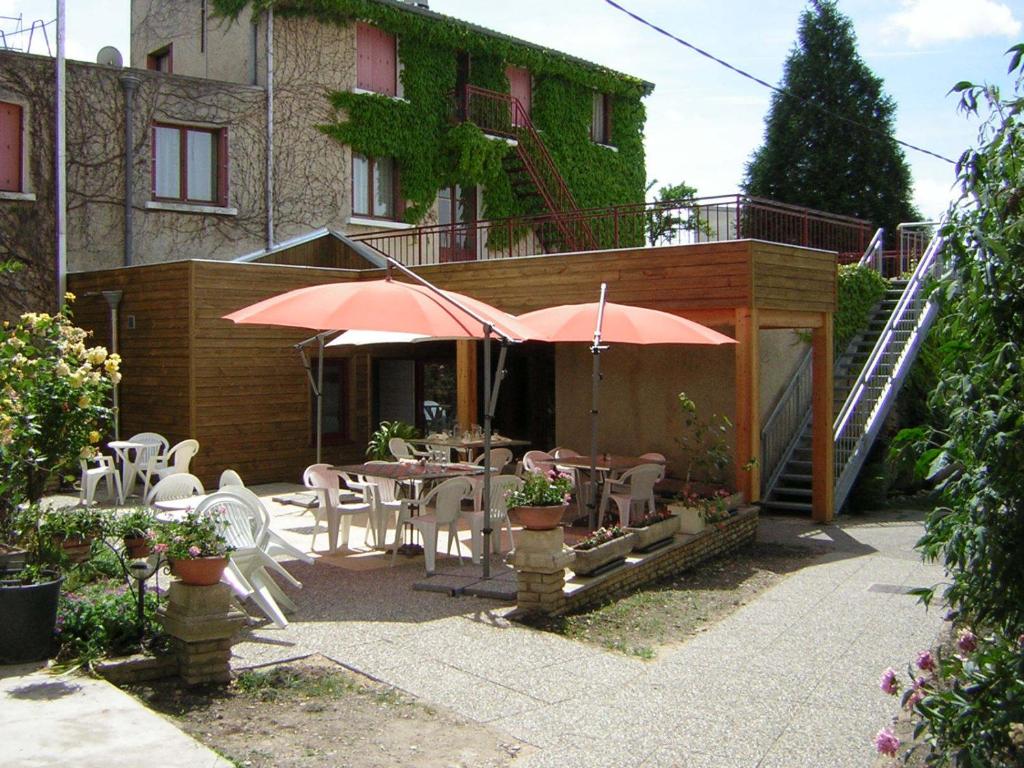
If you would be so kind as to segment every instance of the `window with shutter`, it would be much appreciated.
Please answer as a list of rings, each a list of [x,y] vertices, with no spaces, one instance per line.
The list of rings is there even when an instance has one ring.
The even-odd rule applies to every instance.
[[[223,129],[160,124],[154,124],[152,134],[152,192],[154,199],[160,200],[222,206],[227,204],[227,130]]]
[[[368,24],[358,23],[356,28],[357,70],[357,88],[364,90],[391,96],[397,96],[397,68],[396,41],[394,36]]]
[[[23,124],[22,116],[23,112],[21,105],[5,102],[0,102],[0,191],[22,192]]]

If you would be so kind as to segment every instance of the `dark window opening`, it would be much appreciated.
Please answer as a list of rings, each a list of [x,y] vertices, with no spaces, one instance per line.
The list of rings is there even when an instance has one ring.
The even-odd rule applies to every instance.
[[[173,72],[173,64],[172,45],[168,45],[163,48],[157,50],[151,53],[147,56],[147,69],[164,73],[169,74]]]
[[[323,427],[322,438],[325,445],[336,445],[350,440],[349,373],[349,359],[324,359],[324,367],[322,408],[323,406]],[[311,434],[314,441],[316,433],[317,404],[315,394],[311,392]],[[318,361],[312,361],[312,374],[315,380],[318,373]]]

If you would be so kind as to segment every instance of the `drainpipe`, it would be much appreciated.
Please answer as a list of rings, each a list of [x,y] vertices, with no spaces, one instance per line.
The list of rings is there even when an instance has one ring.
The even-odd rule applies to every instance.
[[[66,137],[65,111],[66,85],[65,44],[65,0],[57,0],[56,17],[57,56],[55,62],[55,115],[54,119],[55,161],[55,212],[57,299],[56,305],[58,309],[64,305],[66,289],[67,259],[66,240],[66,170],[65,159]]]
[[[275,241],[273,183],[274,179],[274,156],[273,151],[274,119],[273,115],[274,101],[274,66],[273,62],[274,50],[274,14],[271,6],[266,13],[266,154],[265,187],[266,231],[266,248],[268,252],[274,247]]]
[[[118,307],[123,295],[122,290],[109,290],[101,292],[110,307],[111,341],[111,354],[119,354],[118,326]],[[113,384],[113,393],[114,429],[115,440],[120,440],[119,384]]]
[[[126,74],[119,77],[124,93],[124,113],[125,117],[124,136],[124,194],[124,253],[123,262],[124,266],[132,266],[134,260],[133,239],[133,194],[134,190],[133,167],[134,139],[134,96],[137,88],[141,81],[138,76]]]

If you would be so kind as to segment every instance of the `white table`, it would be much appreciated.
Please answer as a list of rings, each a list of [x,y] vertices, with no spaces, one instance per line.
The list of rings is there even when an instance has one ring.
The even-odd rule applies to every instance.
[[[122,495],[120,502],[122,505],[132,489],[138,472],[138,464],[139,452],[147,449],[156,444],[145,443],[126,440],[117,440],[107,443],[109,447],[114,451],[117,463],[120,463]]]
[[[154,509],[159,510],[155,517],[157,521],[162,523],[179,522],[185,519],[189,511],[194,510],[211,494],[189,496],[185,498],[154,501],[151,505]]]

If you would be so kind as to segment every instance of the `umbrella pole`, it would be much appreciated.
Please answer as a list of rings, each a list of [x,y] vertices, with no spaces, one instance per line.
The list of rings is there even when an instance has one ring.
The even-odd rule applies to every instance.
[[[317,398],[317,419],[316,442],[316,463],[322,463],[322,439],[323,417],[323,385],[324,363],[324,334],[318,334],[318,371],[316,392]]]
[[[490,579],[491,526],[490,507],[490,484],[492,422],[491,399],[492,382],[491,359],[491,326],[484,323],[484,402],[485,406],[484,419],[484,470],[482,499],[483,513],[482,543],[483,551],[481,560],[482,566],[482,579]]]
[[[600,354],[604,348],[601,343],[604,308],[606,301],[607,284],[602,282],[594,339],[591,349],[593,356],[592,381],[591,434],[591,441],[590,490],[588,502],[589,511],[588,522],[591,530],[598,528],[597,471],[596,467],[598,444],[599,386],[601,376],[600,369]]]

